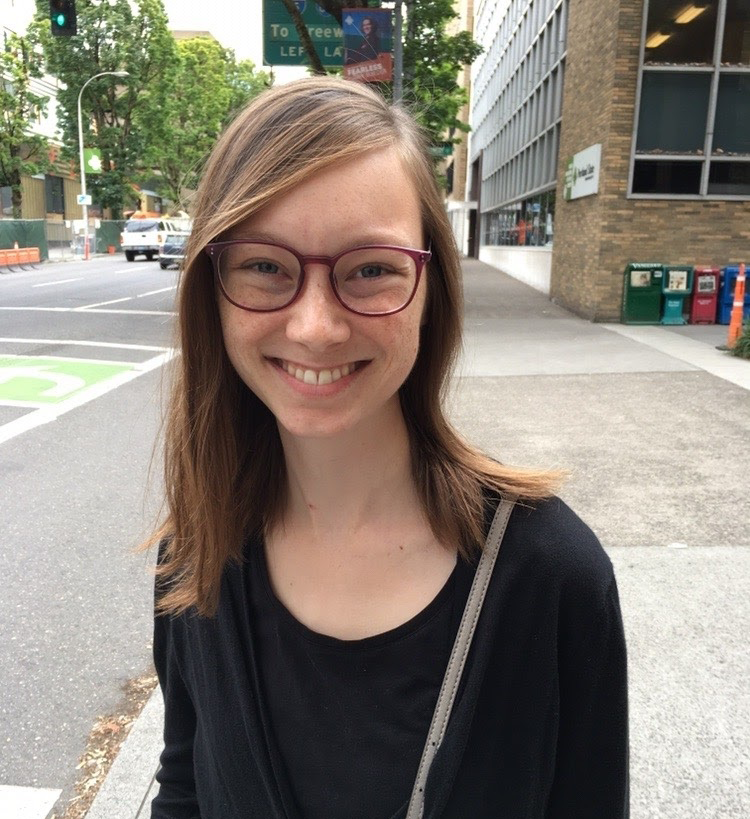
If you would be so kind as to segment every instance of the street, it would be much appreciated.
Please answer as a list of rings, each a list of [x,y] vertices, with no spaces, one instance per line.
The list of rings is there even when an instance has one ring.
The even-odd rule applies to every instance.
[[[151,555],[133,555],[154,517],[153,484],[158,485],[158,458],[149,485],[148,470],[157,431],[164,364],[170,357],[172,309],[177,271],[160,269],[157,262],[128,263],[119,255],[83,261],[42,265],[37,269],[0,275],[0,490],[2,604],[0,608],[0,784],[45,789],[49,807],[61,791],[61,802],[70,799],[78,761],[97,716],[112,711],[123,697],[122,684],[150,669]]]
[[[453,421],[465,436],[505,463],[570,470],[560,494],[596,532],[616,569],[628,642],[633,819],[741,819],[750,809],[750,754],[746,726],[749,718],[750,546],[747,531],[747,497],[750,364],[715,350],[727,335],[723,326],[640,327],[594,324],[575,317],[539,293],[478,261],[465,260],[466,342],[448,402]],[[153,520],[160,465],[156,460],[150,492],[147,472],[158,425],[164,360],[168,353],[176,271],[160,271],[156,262],[125,263],[121,255],[0,276],[0,507],[2,514],[0,645],[0,785],[25,786],[48,801],[34,813],[11,813],[11,819],[44,819],[59,793],[59,807],[71,796],[76,764],[97,716],[116,709],[124,682],[149,670],[151,622],[150,556],[132,554]],[[161,724],[157,709],[149,728],[133,730],[132,754],[124,747],[90,819],[142,819],[161,747]],[[20,366],[26,375],[10,378],[9,369]],[[10,388],[25,396],[10,402]]]

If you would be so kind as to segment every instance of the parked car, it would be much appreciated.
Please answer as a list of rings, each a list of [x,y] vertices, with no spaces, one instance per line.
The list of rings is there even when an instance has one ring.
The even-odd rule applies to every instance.
[[[132,263],[137,255],[145,255],[146,259],[150,261],[158,254],[168,232],[175,230],[175,226],[169,220],[136,218],[129,220],[126,224],[124,230],[121,234],[121,245],[127,261]]]
[[[171,231],[166,234],[165,239],[159,250],[159,263],[161,268],[165,269],[173,264],[179,266],[183,260],[185,255],[185,249],[190,233],[185,231]]]

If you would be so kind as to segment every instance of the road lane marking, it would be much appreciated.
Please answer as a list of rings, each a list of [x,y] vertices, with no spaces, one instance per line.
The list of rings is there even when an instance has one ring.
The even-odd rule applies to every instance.
[[[0,785],[0,803],[3,819],[45,819],[62,792],[61,789],[37,788]]]
[[[84,279],[84,277],[73,278],[53,281],[32,285],[33,288],[43,287],[52,285],[57,284],[61,284],[79,281]]]
[[[18,343],[41,344],[56,344],[70,346],[84,346],[149,351],[167,351],[169,347],[159,346],[130,344],[81,340],[51,339],[12,338],[7,337],[0,337],[0,343]]]
[[[101,307],[131,300],[135,297],[131,296],[132,297],[124,297],[87,305],[80,306],[74,309],[78,311],[88,310],[86,309]]]
[[[142,363],[136,364],[129,363],[130,369],[81,391],[71,397],[57,404],[42,407],[34,411],[24,415],[0,427],[0,444],[36,427],[54,421],[62,415],[87,403],[167,363],[177,354],[177,350],[171,349]]]
[[[159,289],[140,294],[135,297],[140,298],[158,294],[176,289],[177,285],[172,285],[172,286]]]
[[[23,306],[0,306],[0,311],[27,311],[58,312],[69,313],[73,312],[85,314],[106,314],[129,315],[158,316],[176,316],[176,311],[136,310],[75,308],[65,307],[45,307]]]

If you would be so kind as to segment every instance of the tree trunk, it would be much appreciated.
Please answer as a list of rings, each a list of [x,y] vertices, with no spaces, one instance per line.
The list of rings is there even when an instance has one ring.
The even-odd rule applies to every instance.
[[[299,10],[294,0],[283,0],[283,3],[293,22],[297,31],[302,46],[307,54],[313,73],[323,75],[327,73],[315,48],[305,23]]]

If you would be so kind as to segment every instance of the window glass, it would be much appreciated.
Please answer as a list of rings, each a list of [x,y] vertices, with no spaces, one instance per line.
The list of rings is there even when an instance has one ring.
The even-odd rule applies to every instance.
[[[0,187],[0,216],[12,216],[12,188],[9,186]]]
[[[721,60],[724,63],[750,65],[750,0],[727,0],[726,7],[726,18]]]
[[[671,161],[637,160],[634,167],[633,193],[667,194],[696,194],[700,193],[701,162]]]
[[[711,75],[702,73],[658,72],[644,71],[643,76],[636,150],[640,153],[701,153],[704,147]]]
[[[709,177],[708,194],[719,195],[750,195],[750,163],[744,162],[712,162],[709,171]]]
[[[45,176],[45,185],[46,209],[48,213],[64,213],[63,178],[52,176]]]
[[[750,155],[750,74],[722,74],[720,77],[716,111],[712,154]]]
[[[649,8],[647,21],[645,63],[713,64],[714,45],[718,0],[707,2],[703,0],[649,0]]]

